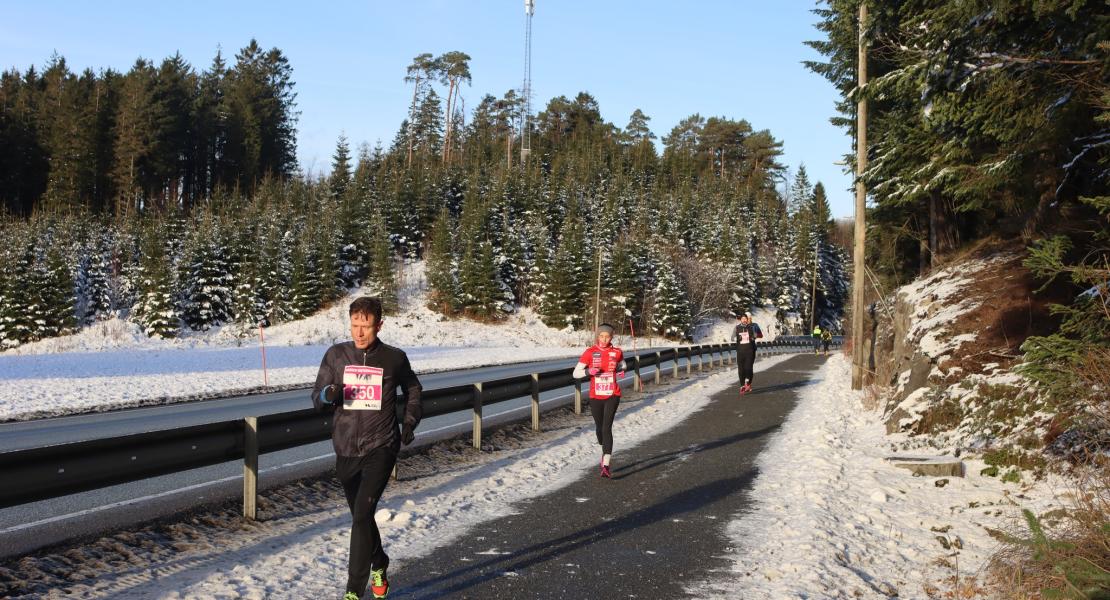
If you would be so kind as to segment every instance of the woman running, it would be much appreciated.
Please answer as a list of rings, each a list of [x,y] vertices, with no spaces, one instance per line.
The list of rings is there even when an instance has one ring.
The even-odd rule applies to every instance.
[[[611,478],[610,463],[613,444],[612,426],[621,395],[619,380],[624,377],[626,368],[622,350],[611,344],[614,331],[613,326],[606,323],[599,325],[596,336],[596,343],[584,352],[574,370],[573,375],[575,379],[582,379],[588,374],[590,378],[589,401],[591,412],[595,422],[597,439],[602,448],[602,454],[600,475],[604,478]]]

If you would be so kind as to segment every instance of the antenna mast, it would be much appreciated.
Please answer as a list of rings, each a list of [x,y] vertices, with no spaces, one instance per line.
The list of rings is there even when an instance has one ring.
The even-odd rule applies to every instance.
[[[524,0],[526,18],[525,23],[525,62],[524,79],[522,92],[523,98],[523,107],[520,132],[521,144],[520,154],[522,167],[525,163],[531,151],[530,138],[531,81],[531,54],[532,20],[534,12],[535,0]]]

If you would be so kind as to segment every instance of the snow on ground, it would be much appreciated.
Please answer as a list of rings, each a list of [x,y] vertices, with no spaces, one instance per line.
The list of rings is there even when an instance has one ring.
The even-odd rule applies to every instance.
[[[701,344],[708,344],[728,342],[732,342],[734,330],[739,321],[732,319],[725,319],[717,318],[698,326],[695,331],[694,338]],[[775,339],[780,335],[784,335],[780,330],[780,325],[777,321],[774,309],[759,308],[752,311],[752,319],[760,328],[764,336],[763,341],[770,341]]]
[[[991,532],[1013,529],[1019,507],[1042,513],[1060,504],[1044,483],[1032,488],[978,475],[982,462],[967,461],[966,478],[915,477],[883,460],[899,436],[886,437],[878,412],[862,410],[862,394],[850,390],[849,364],[836,355],[819,372],[820,383],[802,392],[797,406],[757,463],[760,472],[750,493],[754,506],[728,523],[727,534],[735,541],[727,556],[734,566],[690,590],[698,597],[748,598],[918,598],[949,597],[958,583],[966,593],[997,546]],[[327,478],[285,486],[264,495],[260,503],[264,521],[243,524],[232,507],[221,513],[200,513],[174,523],[118,533],[56,555],[24,557],[16,568],[1,574],[39,587],[14,593],[12,598],[299,598],[332,596],[345,579],[349,519],[339,489]],[[512,513],[520,501],[557,490],[596,467],[596,443],[587,417],[564,411],[546,419],[543,434],[496,433],[489,439],[496,450],[475,454],[464,439],[444,443],[402,461],[402,480],[391,483],[377,517],[392,558],[401,564],[465,535],[480,535],[481,523]],[[668,430],[735,381],[729,370],[662,390],[651,390],[641,399],[623,403],[617,422],[623,444],[634,444]],[[759,371],[791,357],[787,355],[757,361]]]
[[[28,344],[0,355],[0,421],[20,420],[259,392],[265,383],[272,390],[312,385],[323,354],[332,343],[349,340],[347,309],[351,300],[364,292],[359,290],[311,317],[265,329],[266,373],[262,367],[262,353],[257,330],[244,339],[230,326],[206,332],[188,332],[173,340],[148,339],[135,324],[117,319],[93,325],[76,334]],[[383,319],[382,341],[406,350],[417,373],[575,356],[593,340],[591,332],[569,332],[546,327],[532,309],[523,308],[496,325],[461,319],[449,319],[427,308],[423,262],[406,265],[400,283],[401,310]],[[724,323],[706,341],[718,342],[731,338],[731,325]],[[636,341],[640,345],[670,343],[656,336]],[[634,341],[628,336],[618,336],[616,343],[630,349]]]
[[[330,344],[349,339],[346,308],[360,290],[310,318],[265,329],[267,371],[262,370],[262,350],[257,337],[239,338],[231,326],[203,333],[187,333],[175,340],[148,339],[134,324],[119,319],[99,323],[76,334],[26,345],[0,355],[0,421],[37,418],[260,391],[265,383],[273,390],[312,384],[322,356]],[[584,332],[564,333],[545,326],[531,310],[523,309],[500,324],[489,325],[466,320],[449,320],[426,308],[422,262],[407,266],[401,288],[402,308],[397,315],[385,317],[381,338],[386,342],[406,349],[417,372],[423,372],[575,356],[588,338]]]
[[[907,340],[913,340],[917,349],[928,357],[935,358],[950,353],[964,343],[976,339],[975,332],[949,336],[948,326],[961,315],[970,311],[978,305],[977,299],[959,296],[966,287],[975,282],[976,278],[994,270],[1000,265],[1012,260],[1012,256],[1002,254],[989,259],[975,260],[958,263],[939,270],[926,278],[919,279],[898,289],[898,296],[913,307],[913,324],[907,335]]]
[[[245,524],[233,513],[195,516],[177,524],[119,533],[57,555],[23,558],[18,573],[0,573],[40,584],[36,597],[204,599],[231,598],[301,599],[335,596],[345,581],[350,519],[341,494],[329,481],[290,485],[263,496],[261,522]],[[566,412],[544,423],[544,432],[515,439],[503,436],[490,441],[498,450],[475,455],[465,439],[425,457],[418,455],[401,460],[402,480],[390,484],[376,516],[394,567],[472,532],[479,536],[481,523],[515,512],[514,503],[559,489],[596,468],[597,446],[589,416]],[[704,377],[699,377],[623,401],[616,422],[621,446],[630,446],[665,432],[708,403],[711,396],[735,383],[735,373],[727,370]],[[788,355],[760,359],[755,365],[760,372],[792,357]]]
[[[826,362],[819,375],[821,383],[805,390],[781,431],[758,460],[759,472],[751,493],[756,508],[735,518],[728,528],[736,547],[728,557],[733,561],[732,571],[705,585],[697,596],[729,598],[889,598],[951,598],[958,579],[961,591],[973,584],[968,577],[982,576],[985,562],[999,545],[990,532],[1012,529],[1022,507],[1041,513],[1062,503],[1051,491],[1052,485],[1022,486],[979,475],[983,462],[965,461],[967,477],[918,477],[885,461],[889,449],[902,435],[886,436],[879,412],[862,410],[863,393],[850,391],[850,363],[839,355]]]

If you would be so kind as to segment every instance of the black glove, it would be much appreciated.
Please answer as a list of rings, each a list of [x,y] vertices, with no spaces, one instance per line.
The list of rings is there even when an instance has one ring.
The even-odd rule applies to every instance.
[[[412,443],[415,437],[413,427],[408,424],[404,424],[402,428],[402,432],[401,439],[402,443],[406,446]]]
[[[336,405],[340,404],[343,399],[343,385],[332,384],[324,388],[323,392],[325,399],[329,404]]]

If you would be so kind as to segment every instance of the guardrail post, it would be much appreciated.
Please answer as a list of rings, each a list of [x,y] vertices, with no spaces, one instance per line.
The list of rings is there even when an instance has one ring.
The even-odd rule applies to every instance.
[[[704,368],[704,358],[703,349],[699,346],[698,359],[698,370],[699,374],[703,372]]]
[[[686,377],[690,378],[692,374],[692,365],[693,355],[692,346],[687,346],[686,350],[687,352]]]
[[[532,425],[532,430],[537,432],[540,431],[540,422],[539,381],[539,373],[531,373],[531,391]]]
[[[655,375],[655,384],[657,385],[662,382],[661,368],[662,369],[662,352],[656,352]]]
[[[259,449],[257,417],[244,417],[244,466],[243,489],[243,514],[246,519],[254,521],[257,516],[257,494],[258,460]]]
[[[482,427],[482,416],[483,386],[482,382],[474,383],[473,390],[473,428],[472,432],[473,442],[473,447],[480,451],[481,447]]]
[[[640,358],[638,354],[634,358],[634,374],[635,372],[634,381],[634,390],[638,392],[643,392],[643,384],[640,371]]]
[[[672,380],[678,380],[678,364],[679,352],[677,348],[675,348],[674,354],[672,362]]]
[[[574,411],[576,415],[582,415],[582,402],[583,404],[582,395],[581,382],[576,380],[575,380],[573,385],[574,389]]]

